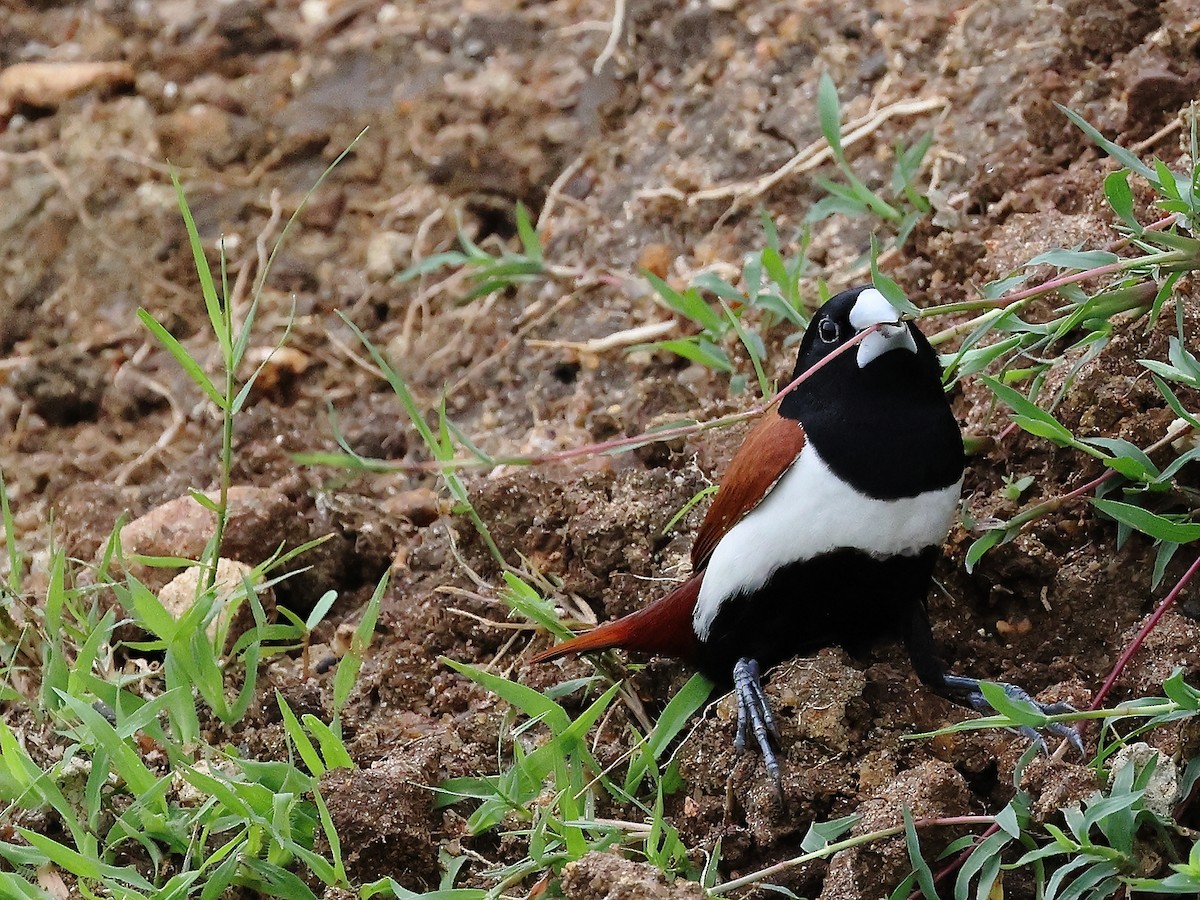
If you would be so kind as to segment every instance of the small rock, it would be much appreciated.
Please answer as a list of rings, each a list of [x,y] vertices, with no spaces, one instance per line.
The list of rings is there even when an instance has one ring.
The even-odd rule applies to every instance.
[[[218,560],[216,577],[217,605],[221,610],[211,619],[207,629],[210,638],[216,638],[222,631],[226,634],[225,643],[226,649],[254,624],[253,612],[243,589],[243,580],[252,573],[251,567],[239,561],[222,558]],[[202,574],[201,566],[187,568],[165,585],[158,593],[158,600],[176,620],[182,618],[195,603]],[[264,589],[256,587],[257,596],[269,618],[274,615],[274,592],[269,588]]]
[[[370,279],[380,281],[385,280],[397,272],[412,251],[413,241],[411,236],[395,231],[384,231],[373,234],[369,240],[366,252],[366,272]]]
[[[1146,807],[1161,816],[1168,818],[1172,817],[1175,806],[1180,799],[1180,789],[1176,767],[1160,751],[1144,742],[1137,742],[1124,746],[1114,754],[1110,767],[1110,777],[1115,780],[1121,770],[1132,764],[1139,773],[1149,764],[1151,760],[1157,758],[1154,772],[1147,783],[1143,797]]]
[[[222,555],[254,565],[270,557],[282,542],[292,543],[297,536],[287,524],[300,520],[291,500],[274,489],[245,486],[232,486],[228,495],[229,516],[222,551]],[[162,505],[124,526],[120,535],[122,549],[126,555],[168,556],[198,560],[215,528],[215,515],[186,494]],[[176,573],[172,570],[130,564],[130,572],[154,590],[160,589]],[[215,500],[218,496],[211,492],[208,497]]]
[[[442,515],[440,500],[436,492],[428,488],[417,488],[390,496],[382,503],[382,512],[388,520],[405,519],[418,527],[428,526]]]
[[[95,88],[132,85],[135,79],[133,67],[125,62],[42,62],[17,63],[0,72],[0,117],[8,117],[21,105],[50,109],[56,108],[72,97]]]
[[[637,266],[661,278],[665,279],[669,273],[673,255],[670,247],[663,243],[652,243],[645,246],[640,253]]]

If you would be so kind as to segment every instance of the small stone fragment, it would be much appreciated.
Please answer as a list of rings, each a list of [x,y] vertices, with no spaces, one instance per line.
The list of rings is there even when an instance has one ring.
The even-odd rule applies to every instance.
[[[251,567],[239,561],[222,558],[218,560],[215,585],[217,594],[216,603],[221,609],[212,619],[206,629],[212,639],[224,631],[226,648],[254,624],[253,612],[243,587],[243,580],[251,574]],[[182,618],[194,605],[203,571],[200,566],[187,568],[159,590],[158,599],[176,620]],[[274,597],[270,588],[256,589],[256,594],[269,618],[274,613]]]
[[[299,535],[293,524],[300,520],[290,499],[274,489],[248,486],[232,486],[228,494],[229,515],[222,550],[224,556],[252,564],[256,564],[270,557],[281,543],[295,543],[306,538],[307,528]],[[198,559],[212,535],[216,517],[188,494],[161,505],[123,527],[120,536],[122,549],[126,555],[167,556]],[[172,570],[130,564],[130,572],[156,591],[176,573]],[[217,494],[211,493],[206,496],[215,501]]]
[[[405,491],[390,496],[381,504],[384,517],[390,520],[402,519],[410,522],[418,527],[424,527],[435,521],[442,513],[439,498],[435,491],[428,488],[418,488],[413,490]]]
[[[52,109],[76,95],[95,88],[130,85],[134,84],[135,74],[132,66],[125,62],[43,62],[17,63],[0,72],[0,117],[9,116],[21,105]]]
[[[638,261],[638,267],[650,272],[660,278],[666,278],[670,270],[673,255],[669,246],[663,243],[652,243],[645,246],[640,253]]]
[[[366,251],[366,273],[371,280],[383,281],[395,274],[412,251],[413,241],[412,236],[394,231],[384,231],[373,234],[369,240]]]

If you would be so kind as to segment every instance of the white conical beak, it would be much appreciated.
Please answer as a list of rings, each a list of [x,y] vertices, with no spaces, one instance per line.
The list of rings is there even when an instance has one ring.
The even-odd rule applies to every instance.
[[[857,363],[861,369],[888,351],[903,348],[915,353],[917,349],[908,324],[901,320],[901,314],[877,289],[867,288],[861,292],[849,314],[850,325],[858,332],[874,325],[880,325],[878,329],[859,343],[857,354]]]

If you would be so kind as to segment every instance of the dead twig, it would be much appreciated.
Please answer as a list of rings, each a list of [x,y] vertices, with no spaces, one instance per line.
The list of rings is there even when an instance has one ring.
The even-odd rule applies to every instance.
[[[614,6],[612,22],[607,42],[593,64],[592,71],[594,76],[599,76],[604,67],[614,55],[623,32],[625,17],[625,0],[614,0]]]

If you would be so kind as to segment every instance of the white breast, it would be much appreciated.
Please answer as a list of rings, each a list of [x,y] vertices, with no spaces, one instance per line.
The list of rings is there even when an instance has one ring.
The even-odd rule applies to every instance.
[[[731,529],[717,545],[706,568],[693,618],[694,631],[704,641],[723,601],[739,593],[749,593],[763,586],[777,569],[792,562],[839,549],[857,549],[879,557],[914,554],[944,541],[956,509],[962,482],[909,498],[878,500],[858,492],[835,476],[810,442],[762,502]]]

